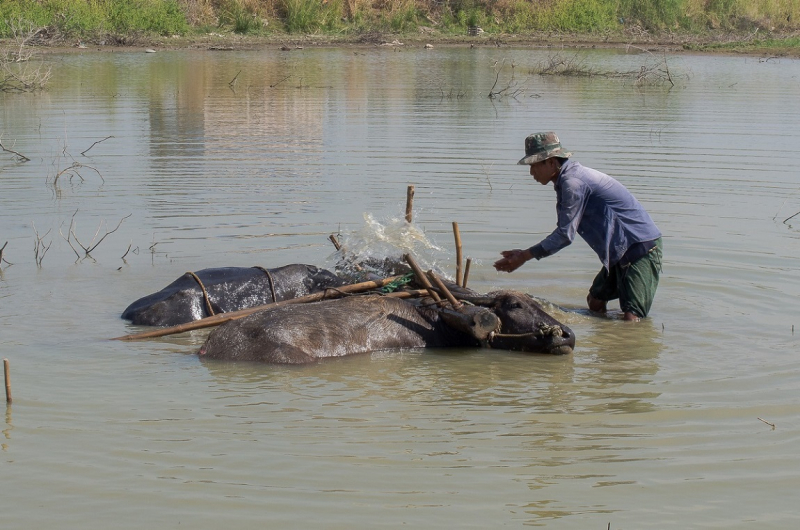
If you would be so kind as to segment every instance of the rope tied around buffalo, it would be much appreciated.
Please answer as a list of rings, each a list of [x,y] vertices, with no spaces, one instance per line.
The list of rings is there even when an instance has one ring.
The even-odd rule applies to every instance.
[[[194,272],[189,271],[185,274],[190,276],[197,282],[200,287],[202,291],[205,304],[209,316],[215,316],[215,313],[212,307],[210,299],[207,291],[203,283],[200,279]]]
[[[498,333],[492,334],[491,338],[514,338],[537,337],[541,337],[550,336],[559,337],[563,336],[563,330],[561,326],[557,325],[551,325],[540,323],[536,330],[527,333],[513,334],[506,334]]]
[[[269,270],[261,266],[252,267],[258,269],[265,273],[268,279],[272,297],[273,301],[276,302],[278,301],[277,298],[274,280]]]
[[[192,271],[189,271],[184,274],[188,275],[194,279],[202,291],[204,302],[208,316],[214,316],[217,314],[213,309],[210,297],[201,279]],[[254,266],[253,268],[259,269],[267,276],[272,298],[274,302],[278,302],[277,298],[274,279],[269,270],[260,266]]]

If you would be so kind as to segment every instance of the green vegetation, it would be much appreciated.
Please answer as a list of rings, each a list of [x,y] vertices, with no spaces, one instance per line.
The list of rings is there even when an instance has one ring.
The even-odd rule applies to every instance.
[[[184,34],[190,29],[182,3],[176,0],[4,0],[0,4],[0,37],[11,37],[14,23],[24,21],[40,27],[47,28],[50,36],[80,37],[98,33],[114,33],[125,34],[138,32],[156,34]]]
[[[411,35],[424,31],[441,36],[464,35],[469,27],[479,27],[489,34],[522,35],[544,32],[556,32],[589,35],[652,35],[670,33],[693,34],[716,32],[753,33],[761,29],[760,36],[774,32],[789,33],[800,28],[800,0],[1,0],[0,5],[0,38],[14,38],[13,26],[23,21],[45,30],[42,34],[54,41],[61,39],[89,39],[108,36],[150,36],[197,35],[210,32],[230,32],[253,35],[319,34],[350,37],[384,32]]]

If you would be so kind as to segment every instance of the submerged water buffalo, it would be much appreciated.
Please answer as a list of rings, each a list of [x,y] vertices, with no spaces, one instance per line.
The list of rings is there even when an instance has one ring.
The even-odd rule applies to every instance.
[[[488,335],[483,344],[474,335],[460,330],[447,323],[443,312],[416,302],[375,295],[359,296],[300,305],[293,305],[271,308],[225,324],[212,331],[198,353],[202,358],[264,362],[280,364],[305,364],[328,358],[389,349],[418,348],[477,347],[482,345],[494,348],[531,352],[557,354],[570,353],[575,345],[574,333],[545,312],[541,306],[528,295],[509,291],[501,291],[473,298],[473,303],[483,306],[495,316],[500,329]]]
[[[121,317],[137,325],[174,326],[216,314],[229,312],[302,296],[348,283],[331,272],[311,265],[293,264],[273,269],[234,267],[204,269],[196,272],[188,272],[160,291],[141,298],[126,308]]]

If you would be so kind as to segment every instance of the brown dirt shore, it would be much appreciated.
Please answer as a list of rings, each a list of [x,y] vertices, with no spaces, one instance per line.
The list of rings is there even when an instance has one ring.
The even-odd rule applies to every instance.
[[[683,35],[672,33],[657,35],[632,30],[615,35],[585,35],[549,32],[523,35],[483,33],[477,36],[442,36],[431,30],[423,30],[413,35],[398,35],[375,32],[352,36],[296,35],[244,36],[231,33],[212,33],[203,35],[163,37],[133,36],[107,36],[84,41],[68,40],[34,43],[40,53],[98,52],[132,52],[174,50],[213,50],[218,51],[276,49],[287,51],[316,47],[366,48],[379,46],[406,49],[433,47],[522,47],[556,49],[632,49],[639,51],[666,53],[737,54],[752,56],[800,58],[800,47],[790,39],[797,40],[798,32],[787,34],[763,33],[757,41],[754,34],[716,33]],[[15,47],[14,41],[0,40],[0,48]]]

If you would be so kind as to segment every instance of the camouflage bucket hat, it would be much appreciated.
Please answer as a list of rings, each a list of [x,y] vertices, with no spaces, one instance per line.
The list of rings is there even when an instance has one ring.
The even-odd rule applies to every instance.
[[[553,132],[546,132],[544,133],[535,133],[528,136],[525,141],[525,157],[518,162],[519,165],[531,165],[553,157],[568,158],[573,154],[568,152],[563,148],[557,135]]]

